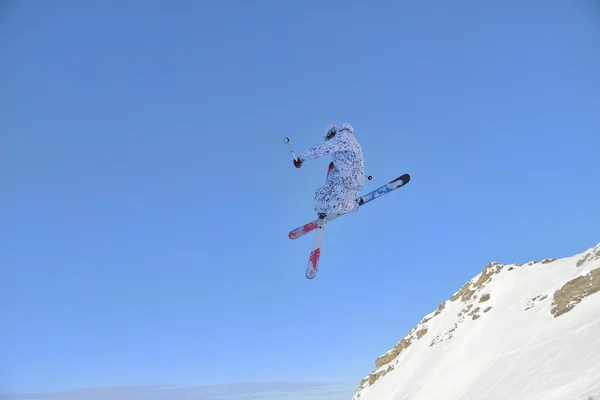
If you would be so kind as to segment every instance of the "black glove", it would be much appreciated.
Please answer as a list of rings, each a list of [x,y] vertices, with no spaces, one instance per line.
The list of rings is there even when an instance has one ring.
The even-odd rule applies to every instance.
[[[294,165],[296,168],[300,168],[302,165],[303,163],[304,162],[299,159],[301,158],[296,158],[298,159],[294,159]]]

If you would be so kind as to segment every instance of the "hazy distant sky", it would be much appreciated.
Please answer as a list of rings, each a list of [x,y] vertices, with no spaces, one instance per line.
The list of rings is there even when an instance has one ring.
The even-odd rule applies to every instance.
[[[254,1],[86,1],[11,1],[0,7],[1,90],[0,203],[2,230],[0,258],[0,393],[50,392],[90,387],[167,384],[193,386],[247,382],[342,382],[350,391],[322,399],[343,400],[374,367],[374,360],[396,344],[416,323],[492,260],[507,263],[573,255],[599,243],[600,49],[600,5],[595,1],[546,2]],[[366,172],[375,178],[365,186],[365,193],[408,171],[413,176],[409,185],[327,226],[319,275],[312,282],[303,277],[313,235],[291,242],[286,233],[314,218],[312,196],[324,179],[329,158],[306,163],[296,170],[283,137],[288,136],[297,154],[320,142],[325,125],[343,121],[351,123],[364,149]]]

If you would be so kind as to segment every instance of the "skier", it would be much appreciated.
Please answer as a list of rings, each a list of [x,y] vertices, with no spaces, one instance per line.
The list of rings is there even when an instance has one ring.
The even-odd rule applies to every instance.
[[[332,157],[325,185],[318,189],[316,193],[314,209],[320,220],[324,220],[327,214],[343,214],[355,211],[360,207],[356,200],[364,185],[364,172],[363,155],[361,147],[354,135],[353,127],[348,123],[339,123],[328,127],[323,142],[309,149],[294,160],[295,167],[300,168],[305,160],[313,160],[326,155],[331,155]]]

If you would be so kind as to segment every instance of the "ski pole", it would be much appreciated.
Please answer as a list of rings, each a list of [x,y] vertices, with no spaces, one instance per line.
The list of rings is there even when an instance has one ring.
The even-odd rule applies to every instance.
[[[288,147],[290,150],[293,156],[295,161],[297,161],[297,158],[295,154],[294,153],[293,149],[292,149],[290,144],[289,143],[289,138],[287,137],[285,137],[284,141],[288,146]]]

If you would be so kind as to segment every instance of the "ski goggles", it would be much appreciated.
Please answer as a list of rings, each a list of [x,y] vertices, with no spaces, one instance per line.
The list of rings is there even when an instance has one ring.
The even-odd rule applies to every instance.
[[[326,135],[324,139],[324,141],[327,141],[331,139],[335,136],[336,132],[335,127],[333,127],[327,131]]]

